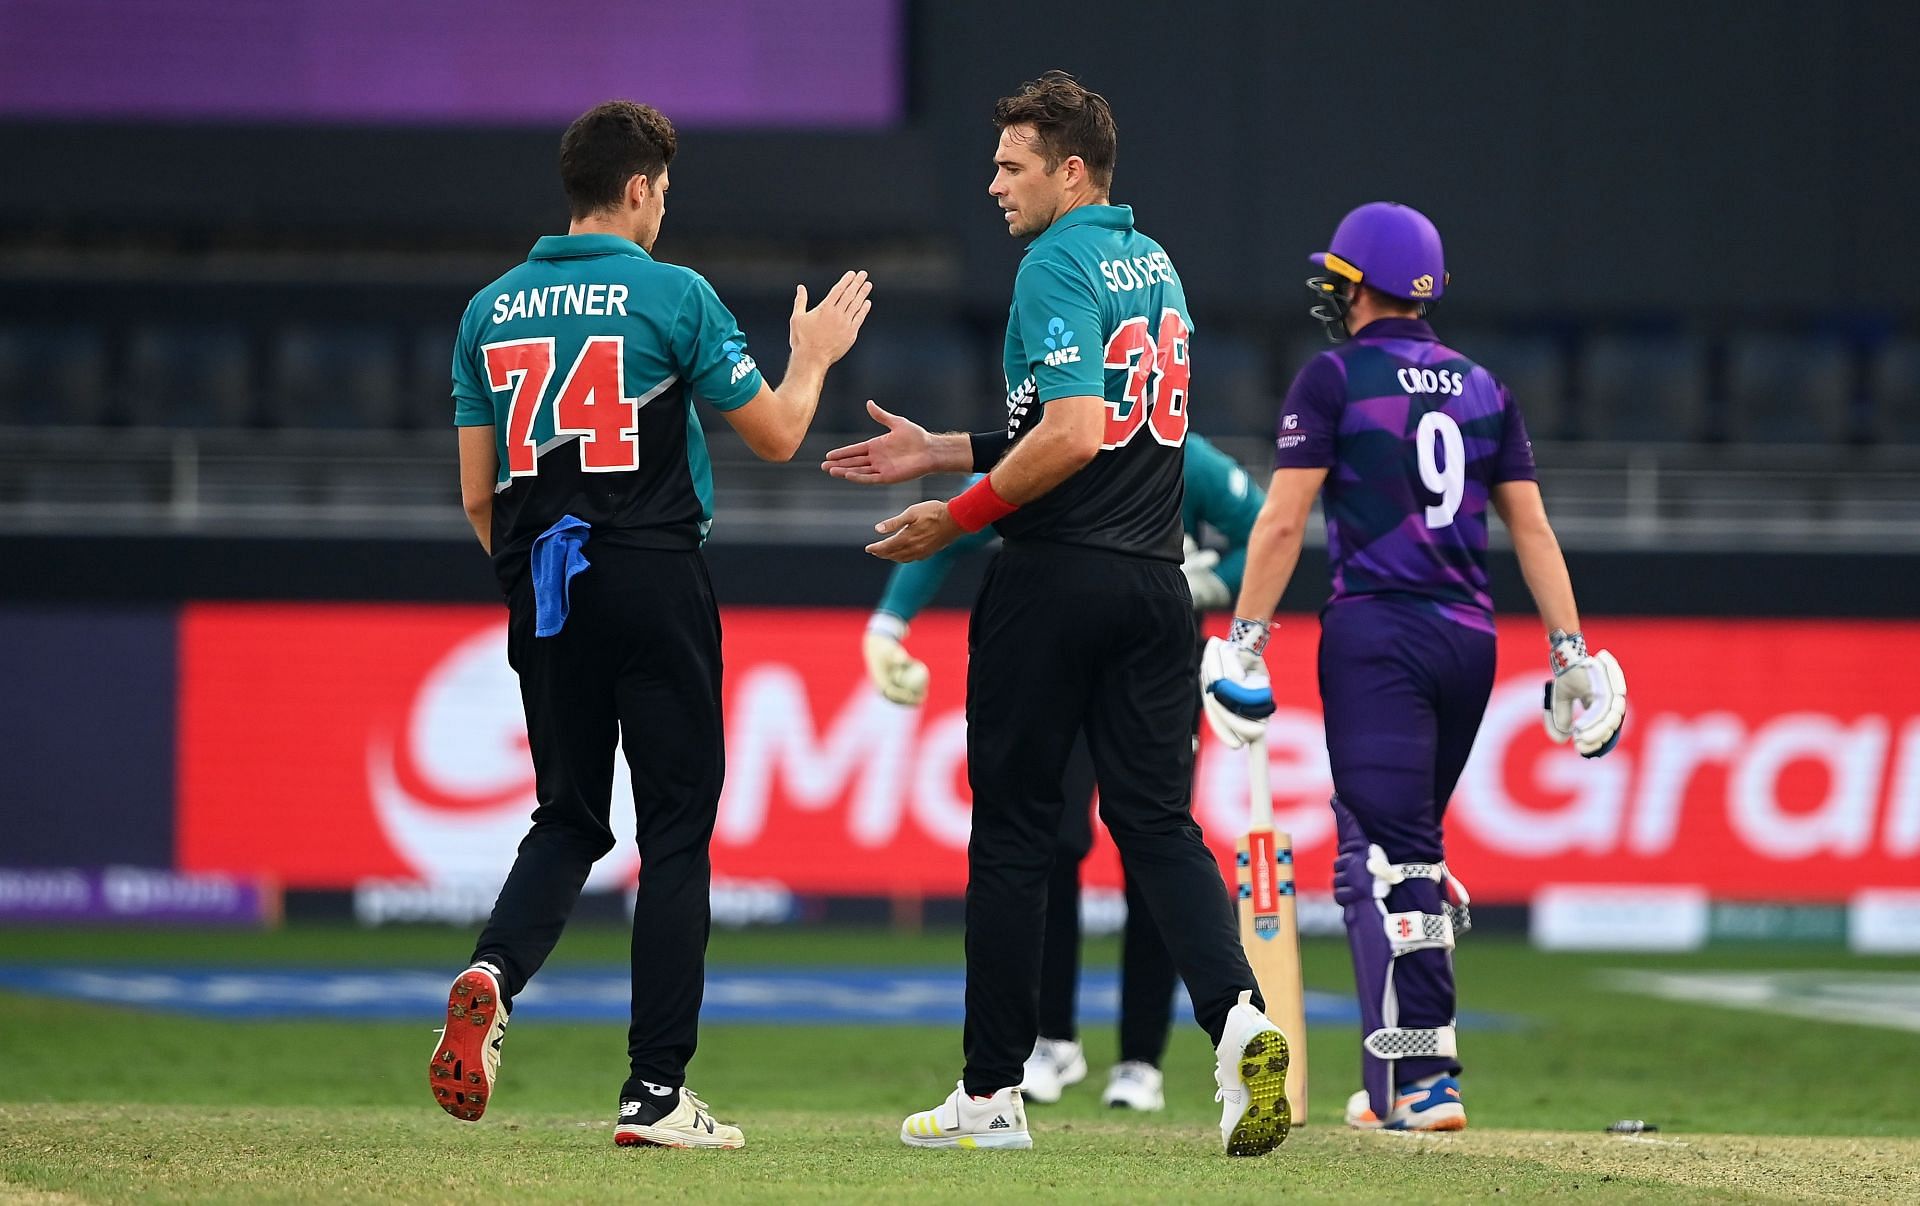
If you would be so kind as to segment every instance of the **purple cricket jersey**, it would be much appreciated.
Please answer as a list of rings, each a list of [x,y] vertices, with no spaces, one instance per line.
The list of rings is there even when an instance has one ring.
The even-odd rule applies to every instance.
[[[1391,597],[1427,603],[1450,620],[1480,630],[1493,631],[1486,565],[1489,488],[1498,481],[1536,479],[1530,440],[1509,391],[1484,368],[1440,343],[1430,327],[1419,319],[1389,318],[1373,321],[1351,340],[1312,359],[1295,378],[1284,403],[1275,445],[1275,468],[1330,468],[1323,491],[1333,589],[1328,606],[1364,597]]]

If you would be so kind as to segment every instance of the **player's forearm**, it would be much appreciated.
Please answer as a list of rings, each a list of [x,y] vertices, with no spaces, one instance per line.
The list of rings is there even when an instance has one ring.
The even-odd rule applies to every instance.
[[[1550,526],[1543,517],[1510,529],[1521,571],[1546,630],[1580,631],[1580,625],[1573,589],[1562,551]]]
[[[790,361],[785,378],[773,392],[778,404],[778,442],[776,447],[765,450],[755,448],[756,453],[769,460],[789,461],[804,439],[815,415],[831,361],[797,351]]]
[[[965,473],[975,471],[971,436],[964,432],[929,433],[928,445],[934,464],[929,472],[952,473]]]
[[[490,497],[476,501],[467,501],[464,505],[464,511],[469,522],[484,551],[491,555],[491,529],[492,501]]]
[[[1039,424],[1013,446],[989,474],[993,491],[1013,506],[1023,506],[1047,494],[1090,463],[1100,452],[1105,403],[1094,397],[1072,397],[1049,402]]]
[[[1045,495],[1076,473],[1094,458],[1072,442],[1061,438],[1045,439],[1037,431],[1015,447],[990,474],[995,492],[1014,506],[1023,506]]]
[[[1238,595],[1233,611],[1234,616],[1264,622],[1269,621],[1297,566],[1304,539],[1304,522],[1288,516],[1263,514],[1249,537]]]

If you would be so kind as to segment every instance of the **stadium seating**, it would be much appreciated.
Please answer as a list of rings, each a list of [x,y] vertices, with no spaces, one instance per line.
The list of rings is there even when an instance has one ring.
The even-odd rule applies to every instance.
[[[1735,335],[1728,341],[1726,365],[1726,434],[1732,441],[1754,443],[1843,443],[1852,436],[1853,358],[1850,349],[1837,339],[1754,332]]]
[[[41,425],[98,425],[106,420],[108,403],[106,345],[99,331],[83,327],[24,326],[0,328],[0,424]]]
[[[136,330],[128,343],[125,366],[117,387],[118,418],[135,426],[231,427],[251,425],[255,418],[253,376],[246,337],[237,328],[204,326],[149,326]]]
[[[438,322],[409,329],[362,323],[273,322],[268,316],[257,329],[183,321],[112,329],[84,323],[0,325],[0,426],[134,426],[429,431],[448,426],[452,327]],[[1840,336],[1779,329],[1742,329],[1714,339],[1675,331],[1604,330],[1567,338],[1482,324],[1447,330],[1448,340],[1487,366],[1512,389],[1535,439],[1670,444],[1709,440],[1746,444],[1920,443],[1920,337],[1898,336],[1868,348]],[[829,380],[814,431],[836,437],[870,430],[863,403],[870,397],[934,427],[977,430],[997,420],[1002,396],[999,328],[943,309],[871,318],[859,342]],[[1272,331],[1247,321],[1199,323],[1196,429],[1222,438],[1266,437],[1290,382],[1308,359],[1330,346],[1315,329]],[[785,309],[749,298],[739,311],[742,327],[758,333],[751,345],[776,383],[785,368]],[[702,406],[701,423],[713,431],[726,425],[720,414]]]
[[[1574,434],[1588,439],[1666,443],[1701,439],[1706,433],[1707,350],[1703,340],[1682,335],[1604,334],[1587,340],[1578,361],[1579,396],[1571,417]]]
[[[1899,338],[1886,343],[1874,359],[1869,378],[1869,392],[1873,404],[1868,419],[1870,433],[1877,441],[1902,444],[1920,444],[1920,338]]]
[[[389,330],[359,326],[317,327],[301,325],[281,329],[275,342],[264,402],[264,421],[271,427],[386,428],[398,425],[400,396],[396,339]]]

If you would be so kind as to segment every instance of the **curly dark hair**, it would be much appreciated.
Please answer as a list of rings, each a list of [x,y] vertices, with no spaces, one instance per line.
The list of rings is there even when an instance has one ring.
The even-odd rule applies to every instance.
[[[1066,158],[1077,155],[1085,162],[1094,185],[1103,190],[1110,188],[1117,154],[1117,132],[1110,105],[1104,96],[1085,87],[1072,74],[1052,69],[996,103],[993,121],[999,130],[1022,124],[1033,126],[1047,172],[1054,172]]]
[[[639,174],[656,183],[677,152],[677,138],[671,122],[654,107],[616,99],[592,108],[570,124],[560,143],[560,175],[575,219],[619,205],[629,180]]]

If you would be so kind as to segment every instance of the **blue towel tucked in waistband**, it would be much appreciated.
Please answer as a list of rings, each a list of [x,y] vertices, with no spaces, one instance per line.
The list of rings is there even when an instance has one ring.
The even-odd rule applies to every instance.
[[[588,537],[591,525],[574,516],[565,515],[537,538],[532,545],[530,562],[536,609],[536,638],[559,634],[568,618],[570,582],[572,577],[590,566],[581,549]]]

